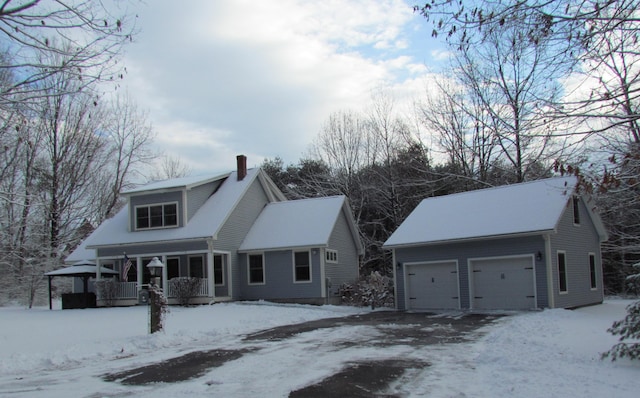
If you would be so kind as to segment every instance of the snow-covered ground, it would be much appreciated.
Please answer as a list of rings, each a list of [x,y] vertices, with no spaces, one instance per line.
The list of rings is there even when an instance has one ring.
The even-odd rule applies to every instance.
[[[616,338],[605,331],[613,321],[624,317],[627,300],[608,300],[602,305],[574,310],[549,310],[508,316],[484,328],[485,335],[468,343],[419,347],[396,345],[387,348],[360,346],[346,348],[335,343],[346,340],[365,341],[376,330],[370,327],[356,326],[312,331],[283,341],[263,343],[260,349],[212,370],[201,377],[175,384],[161,384],[132,387],[102,380],[101,375],[151,363],[192,351],[210,349],[236,349],[247,345],[241,338],[245,334],[272,327],[330,317],[345,316],[367,310],[349,307],[284,305],[264,303],[233,303],[187,308],[172,307],[167,317],[164,332],[148,336],[147,311],[145,307],[113,308],[62,311],[45,309],[0,308],[0,396],[21,397],[103,397],[123,395],[146,396],[287,396],[288,392],[319,381],[337,371],[347,362],[356,360],[396,358],[419,359],[432,364],[422,370],[412,372],[390,386],[389,393],[404,396],[463,397],[638,397],[640,393],[640,362],[600,360],[600,354],[615,344]],[[304,354],[310,343],[318,349],[312,358]]]

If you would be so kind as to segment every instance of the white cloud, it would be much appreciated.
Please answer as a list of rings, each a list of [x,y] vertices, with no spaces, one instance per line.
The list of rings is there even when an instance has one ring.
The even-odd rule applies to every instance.
[[[128,51],[126,62],[129,70],[127,85],[142,107],[150,109],[150,116],[159,133],[157,144],[170,154],[181,158],[197,169],[219,166],[210,154],[224,162],[241,152],[259,158],[281,156],[288,162],[296,162],[311,142],[330,113],[345,108],[360,108],[369,101],[371,90],[382,85],[401,86],[427,72],[426,66],[409,53],[416,24],[426,23],[413,13],[410,6],[401,0],[377,1],[373,0],[308,2],[291,0],[218,2],[198,1],[181,4],[164,0],[138,11],[142,32]],[[429,54],[426,50],[412,48],[413,52]],[[226,168],[231,169],[235,163],[231,161]]]

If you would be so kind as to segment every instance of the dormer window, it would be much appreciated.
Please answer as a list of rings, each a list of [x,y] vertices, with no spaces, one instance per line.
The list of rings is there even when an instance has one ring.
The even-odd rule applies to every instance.
[[[177,203],[169,203],[148,205],[136,206],[135,210],[136,212],[136,230],[144,229],[148,229],[172,227],[178,226],[177,207]]]

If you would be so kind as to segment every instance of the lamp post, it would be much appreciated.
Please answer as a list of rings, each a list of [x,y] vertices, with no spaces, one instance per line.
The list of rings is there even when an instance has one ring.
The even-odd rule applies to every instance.
[[[156,257],[153,257],[151,261],[146,265],[152,277],[150,283],[149,289],[150,315],[150,333],[154,333],[162,329],[162,317],[164,301],[161,286],[157,281],[162,276],[165,265]]]

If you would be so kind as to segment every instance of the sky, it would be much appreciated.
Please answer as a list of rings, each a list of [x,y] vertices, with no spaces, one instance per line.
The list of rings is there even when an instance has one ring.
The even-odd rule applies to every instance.
[[[430,37],[431,24],[412,10],[412,2],[400,0],[301,1],[297,0],[223,1],[193,0],[179,3],[169,0],[137,3],[135,10],[139,33],[125,51],[124,62],[127,69],[124,87],[142,109],[146,110],[156,133],[152,150],[177,158],[190,167],[193,175],[233,170],[237,154],[247,155],[249,167],[259,166],[264,159],[282,158],[286,164],[295,163],[309,153],[309,147],[331,114],[343,110],[365,111],[374,92],[381,90],[394,98],[398,109],[408,110],[413,102],[426,88],[426,79],[442,62],[442,46]]]

